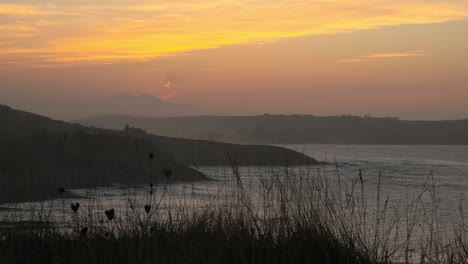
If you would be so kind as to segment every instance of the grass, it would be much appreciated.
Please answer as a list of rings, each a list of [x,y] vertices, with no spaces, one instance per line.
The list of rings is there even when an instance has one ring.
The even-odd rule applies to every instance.
[[[150,230],[144,232],[130,229],[119,233],[118,238],[108,234],[65,235],[45,230],[5,237],[0,252],[0,263],[67,263],[223,263],[370,263],[366,256],[362,255],[349,244],[338,241],[322,230],[316,230],[299,224],[294,228],[296,232],[289,232],[276,236],[271,233],[258,234],[244,219],[229,219],[224,215],[210,215],[197,216],[186,222],[168,222],[153,224]]]
[[[169,168],[162,171],[167,180],[160,181],[157,187],[149,186],[143,198],[128,199],[126,208],[99,208],[91,202],[87,205],[63,204],[64,216],[58,224],[51,223],[54,219],[44,217],[14,224],[0,229],[0,263],[383,263],[468,263],[468,234],[463,213],[463,197],[458,204],[460,218],[453,221],[448,229],[442,221],[439,210],[440,205],[433,177],[429,176],[418,192],[402,199],[391,200],[385,191],[381,173],[375,176],[374,185],[366,184],[365,176],[360,172],[354,178],[343,178],[337,169],[334,174],[322,167],[278,167],[264,168],[257,178],[243,175],[243,170],[233,164],[231,178],[218,182],[219,188],[209,200],[201,204],[194,195],[177,197],[171,189]],[[45,216],[50,215],[46,207],[39,214]],[[192,207],[194,201],[201,206]]]

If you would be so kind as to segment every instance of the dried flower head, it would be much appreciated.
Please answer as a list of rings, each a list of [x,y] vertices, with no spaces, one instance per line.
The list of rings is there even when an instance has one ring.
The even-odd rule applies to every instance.
[[[144,206],[145,212],[148,214],[149,213],[151,209],[151,205],[148,205],[148,204]]]
[[[81,232],[82,236],[86,236],[87,233],[89,229],[87,228],[89,227],[83,227],[80,232]]]
[[[115,215],[115,210],[113,209],[109,209],[111,210],[106,210],[105,213],[106,217],[110,220],[111,220],[113,219]]]
[[[70,206],[70,207],[75,214],[78,210],[80,206],[81,205],[77,202],[78,203],[72,203]]]
[[[167,178],[169,179],[173,172],[172,169],[164,168],[163,173],[166,177]]]

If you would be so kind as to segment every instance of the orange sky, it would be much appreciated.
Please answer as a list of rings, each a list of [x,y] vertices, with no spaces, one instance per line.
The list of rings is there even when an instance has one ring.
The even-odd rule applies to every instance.
[[[401,0],[389,1],[367,0],[318,0],[314,1],[290,0],[257,0],[231,1],[227,0],[135,1],[124,0],[106,1],[76,0],[43,2],[23,0],[24,1],[0,1],[0,97],[7,103],[47,98],[73,99],[108,95],[123,91],[152,94],[174,102],[193,103],[212,113],[245,114],[269,112],[274,113],[351,114],[390,115],[413,119],[468,118],[468,20],[468,2],[459,0]]]

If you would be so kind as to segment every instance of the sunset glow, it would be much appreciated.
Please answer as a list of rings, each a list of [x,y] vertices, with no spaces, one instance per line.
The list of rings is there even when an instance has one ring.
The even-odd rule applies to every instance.
[[[228,45],[254,43],[258,44],[274,42],[283,39],[309,35],[332,34],[407,24],[419,24],[438,23],[462,19],[468,16],[468,4],[463,1],[373,1],[369,0],[351,1],[180,1],[173,2],[163,1],[109,1],[104,3],[92,1],[73,1],[39,4],[34,1],[24,1],[18,4],[8,3],[0,4],[0,14],[3,18],[0,28],[1,58],[4,63],[40,66],[52,64],[61,65],[68,63],[97,62],[113,62],[123,60],[145,60],[157,57],[189,52],[195,50],[216,48]]]
[[[357,1],[331,0],[304,1],[300,0],[255,0],[233,1],[229,0],[135,1],[122,0],[110,1],[68,0],[38,1],[0,1],[0,96],[5,102],[34,110],[30,103],[41,98],[61,101],[78,98],[85,99],[110,96],[123,92],[135,94],[148,94],[170,102],[200,106],[204,113],[243,114],[271,113],[354,114],[389,115],[412,119],[424,119],[429,112],[433,119],[444,118],[452,119],[468,117],[468,107],[464,98],[468,98],[468,34],[468,2],[463,0],[361,0]]]

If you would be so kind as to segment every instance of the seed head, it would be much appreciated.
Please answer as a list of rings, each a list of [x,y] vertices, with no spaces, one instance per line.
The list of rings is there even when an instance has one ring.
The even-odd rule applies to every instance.
[[[78,203],[72,203],[70,206],[70,207],[75,214],[78,210],[80,206],[81,205],[77,202]]]
[[[144,206],[145,212],[148,214],[149,213],[151,209],[151,205],[148,205],[148,204]]]
[[[89,227],[84,227],[81,229],[81,233],[83,236],[87,236],[86,235],[89,229],[87,228]]]
[[[172,169],[165,168],[163,171],[163,173],[166,177],[167,178],[169,179],[173,172]]]
[[[105,213],[106,217],[110,220],[111,220],[113,219],[115,215],[115,210],[113,209],[109,209],[111,210],[106,210]]]

